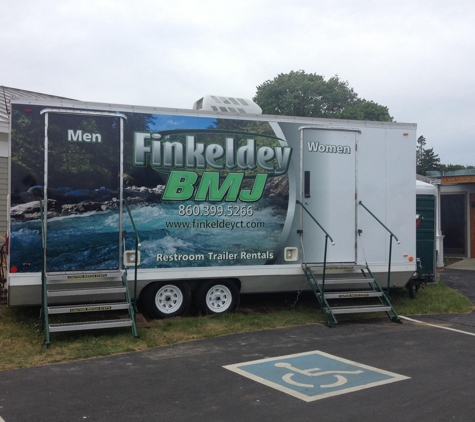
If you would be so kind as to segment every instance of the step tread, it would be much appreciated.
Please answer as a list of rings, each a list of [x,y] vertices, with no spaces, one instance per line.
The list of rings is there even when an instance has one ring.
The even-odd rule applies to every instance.
[[[330,292],[325,292],[325,298],[328,299],[347,299],[345,298],[351,299],[355,298],[378,297],[382,297],[384,292],[378,291],[366,290],[368,291],[352,291]]]
[[[57,332],[76,331],[96,329],[117,328],[124,327],[128,327],[132,326],[133,322],[131,319],[116,319],[112,320],[87,321],[81,322],[69,323],[49,324],[49,332]]]
[[[67,280],[94,280],[94,281],[107,279],[114,278],[121,278],[123,273],[121,270],[105,270],[105,271],[83,272],[85,271],[77,272],[52,272],[46,273],[46,277],[47,281],[60,280],[64,281]]]
[[[344,284],[370,284],[375,282],[375,278],[364,277],[360,277],[362,278],[326,278],[325,281],[325,285]],[[322,284],[322,280],[317,280],[318,284]]]
[[[341,270],[346,271],[359,270],[366,269],[365,265],[354,264],[350,263],[333,263],[331,264],[327,263],[325,268],[327,269],[325,270]],[[319,269],[319,270],[323,269],[323,264],[313,263],[302,263],[303,268],[305,266],[311,269]]]
[[[86,304],[68,305],[64,305],[48,306],[48,314],[65,314],[69,313],[90,312],[108,311],[117,310],[124,310],[129,308],[129,302],[110,302],[108,303],[98,303]]]
[[[126,292],[126,288],[122,286],[118,286],[114,287],[95,287],[71,289],[63,289],[47,290],[47,297],[63,297],[84,295],[93,294],[107,294],[124,293]]]
[[[361,306],[357,306],[335,307],[330,307],[333,314],[339,314],[356,313],[379,312],[388,312],[392,310],[391,306],[385,305],[365,305]]]

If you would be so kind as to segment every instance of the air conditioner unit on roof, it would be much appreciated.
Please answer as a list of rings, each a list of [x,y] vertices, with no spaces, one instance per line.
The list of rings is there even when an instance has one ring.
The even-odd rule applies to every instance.
[[[237,97],[228,97],[212,95],[207,95],[194,103],[193,108],[195,110],[205,110],[226,113],[258,114],[262,114],[262,110],[253,100]]]

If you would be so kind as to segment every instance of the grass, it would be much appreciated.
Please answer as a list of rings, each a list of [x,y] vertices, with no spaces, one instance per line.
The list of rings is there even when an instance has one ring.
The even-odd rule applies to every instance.
[[[15,308],[0,307],[0,370],[4,370],[64,362],[109,355],[137,351],[223,335],[315,323],[323,323],[325,320],[317,305],[316,299],[309,292],[298,296],[294,294],[258,295],[243,298],[239,310],[231,314],[208,316],[191,316],[162,320],[150,320],[150,328],[139,328],[140,339],[134,338],[127,329],[52,334],[52,344],[46,350],[43,346],[44,334],[42,330],[38,307]],[[410,315],[471,312],[472,308],[471,302],[459,293],[442,283],[427,286],[416,294],[416,299],[411,300],[405,290],[392,292],[392,300],[397,312],[401,315]],[[354,316],[346,316],[345,319],[354,319]]]
[[[449,287],[440,281],[439,284],[429,285],[417,292],[415,300],[409,300],[401,291],[391,295],[392,303],[398,313],[402,315],[442,314],[459,313],[468,313],[473,309],[473,305],[470,300],[455,290]]]

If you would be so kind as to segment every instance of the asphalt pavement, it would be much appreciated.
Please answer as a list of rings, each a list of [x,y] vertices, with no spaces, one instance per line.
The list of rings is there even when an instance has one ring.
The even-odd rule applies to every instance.
[[[439,274],[441,280],[450,287],[458,291],[470,299],[475,305],[475,259],[464,259],[446,267]]]
[[[39,421],[94,421],[107,422],[136,421],[261,421],[390,421],[468,421],[475,421],[475,373],[473,353],[475,345],[475,313],[460,315],[415,316],[399,325],[385,318],[340,323],[333,329],[321,324],[316,324],[226,336],[122,355],[76,362],[0,372],[0,422]],[[443,281],[475,300],[474,291],[470,291],[475,271],[449,267],[440,273]]]

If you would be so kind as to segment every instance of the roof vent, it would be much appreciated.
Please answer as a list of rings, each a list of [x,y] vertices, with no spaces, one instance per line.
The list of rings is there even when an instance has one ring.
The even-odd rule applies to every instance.
[[[226,113],[258,114],[262,114],[262,110],[253,100],[237,97],[228,97],[212,95],[207,95],[194,103],[193,108],[195,110],[205,110]]]

